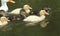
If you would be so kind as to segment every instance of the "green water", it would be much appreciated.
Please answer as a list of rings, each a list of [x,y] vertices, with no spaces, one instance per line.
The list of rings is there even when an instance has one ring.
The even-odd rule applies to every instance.
[[[60,13],[60,0],[14,0],[17,2],[14,4],[8,3],[9,11],[13,10],[13,9],[21,7],[25,4],[27,4],[32,5],[30,6],[34,8],[32,9],[41,9],[42,7],[42,6],[46,5],[50,5],[48,6],[52,8],[51,12],[52,12],[51,16],[49,20],[50,22],[46,28],[41,28],[39,24],[35,26],[32,26],[26,27],[23,22],[18,21],[10,22],[8,23],[11,24],[10,27],[11,28],[13,29],[5,31],[0,31],[0,36],[60,36],[60,15],[59,17]]]

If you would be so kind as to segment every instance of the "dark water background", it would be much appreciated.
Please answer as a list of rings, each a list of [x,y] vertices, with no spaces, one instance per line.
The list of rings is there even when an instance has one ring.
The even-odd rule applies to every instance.
[[[60,36],[60,0],[14,0],[17,2],[14,4],[8,3],[9,11],[13,11],[11,10],[21,7],[23,7],[24,4],[28,4],[32,6],[31,7],[34,9],[41,9],[43,7],[41,6],[47,5],[51,8],[52,8],[51,12],[52,12],[51,16],[49,20],[50,22],[46,28],[41,28],[39,24],[35,26],[32,26],[28,27],[24,26],[24,23],[19,21],[15,21],[9,22],[10,26],[12,29],[10,30],[4,31],[0,31],[0,36]]]

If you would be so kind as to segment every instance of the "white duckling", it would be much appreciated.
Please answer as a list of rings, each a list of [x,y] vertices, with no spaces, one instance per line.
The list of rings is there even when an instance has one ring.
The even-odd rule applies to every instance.
[[[26,25],[34,25],[34,23],[37,23],[42,21],[45,20],[46,16],[44,15],[48,15],[50,14],[45,11],[45,10],[41,10],[39,14],[40,14],[40,16],[32,15],[29,16],[22,21],[26,22],[30,22],[30,23]]]
[[[1,0],[1,5],[0,10],[4,10],[6,13],[8,10],[7,2],[15,3],[15,1],[11,0]]]
[[[29,14],[30,11],[30,9],[33,9],[28,5],[24,5],[23,8],[18,8],[13,10],[13,11],[10,12],[10,13],[8,13],[10,15],[13,16],[14,19],[15,21],[15,18],[18,20],[18,19],[20,20],[26,17],[26,14]],[[18,16],[19,18],[16,18]],[[20,17],[22,17],[20,18]]]
[[[29,13],[30,11],[30,9],[33,9],[28,5],[24,5],[23,8],[19,8],[18,8],[10,12],[10,14],[16,14],[16,15],[20,14],[21,10],[23,9],[27,12],[25,13]]]
[[[7,19],[9,18],[4,17],[1,17],[0,20],[0,28],[8,24],[8,21],[11,21]]]

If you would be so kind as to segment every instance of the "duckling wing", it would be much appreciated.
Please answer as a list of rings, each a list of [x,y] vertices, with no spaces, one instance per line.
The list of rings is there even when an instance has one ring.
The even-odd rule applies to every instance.
[[[0,25],[7,25],[9,23],[7,22],[3,22],[3,24],[0,20]]]
[[[16,9],[9,13],[14,14],[20,14],[20,10],[23,8],[18,8]]]
[[[2,25],[2,22],[0,20],[0,25]]]

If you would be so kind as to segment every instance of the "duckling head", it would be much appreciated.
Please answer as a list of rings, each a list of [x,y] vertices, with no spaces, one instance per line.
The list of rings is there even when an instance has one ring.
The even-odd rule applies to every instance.
[[[41,15],[49,15],[49,13],[44,10],[42,10],[38,13]]]
[[[0,21],[5,22],[11,21],[7,19],[9,18],[4,17],[1,17],[0,20]]]
[[[26,5],[23,6],[23,8],[27,10],[32,9],[32,7],[30,7],[30,6],[26,4]]]

